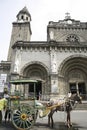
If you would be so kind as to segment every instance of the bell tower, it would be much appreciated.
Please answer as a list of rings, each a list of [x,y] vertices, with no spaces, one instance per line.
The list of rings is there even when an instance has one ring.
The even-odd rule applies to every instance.
[[[8,54],[7,60],[10,61],[12,61],[12,53],[13,55],[12,50],[12,46],[18,41],[27,41],[25,42],[30,41],[32,32],[31,31],[31,25],[30,24],[31,20],[31,16],[29,12],[25,6],[22,10],[20,10],[16,17],[17,17],[16,22],[13,22],[12,32],[11,37],[9,49]]]

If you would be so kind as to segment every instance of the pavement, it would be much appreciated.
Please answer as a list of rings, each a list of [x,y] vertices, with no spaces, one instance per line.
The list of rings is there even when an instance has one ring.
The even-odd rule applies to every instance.
[[[68,127],[67,129],[66,122],[66,113],[64,112],[59,112],[55,113],[53,117],[54,117],[54,126],[53,130],[83,130],[87,130],[87,111],[83,110],[85,111],[80,110],[82,111],[75,111],[71,112],[71,116],[72,126],[70,129]],[[36,127],[38,127],[38,129],[34,129],[34,128],[31,130],[52,130],[52,129],[47,126],[47,120],[48,122],[47,117],[46,117],[42,119],[39,118],[36,123]]]
[[[48,118],[47,116],[43,118],[40,118],[38,117],[35,124],[31,129],[32,130],[87,130],[87,112],[85,109],[84,111],[82,110],[77,111],[76,109],[76,111],[72,111],[71,114],[72,127],[71,128],[67,128],[66,124],[65,126],[66,118],[66,113],[64,112],[57,112],[57,113],[55,112],[53,117],[54,119],[54,127],[53,129],[48,126],[47,121],[48,123]],[[2,123],[0,126],[0,130],[16,130],[16,127],[15,129],[11,122],[6,124],[3,122]]]

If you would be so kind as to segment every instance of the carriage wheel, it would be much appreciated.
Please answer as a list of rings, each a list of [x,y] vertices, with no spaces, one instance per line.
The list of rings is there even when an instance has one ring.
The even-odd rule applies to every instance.
[[[0,124],[2,121],[2,111],[0,109]]]
[[[30,106],[27,104],[21,104],[19,108],[18,109],[13,111],[12,116],[12,122],[14,126],[18,129],[25,130],[27,130],[33,126],[35,122],[36,116],[34,108]]]

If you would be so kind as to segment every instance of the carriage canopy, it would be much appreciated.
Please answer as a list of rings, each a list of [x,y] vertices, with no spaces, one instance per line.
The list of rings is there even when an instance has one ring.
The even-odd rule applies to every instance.
[[[12,80],[11,79],[10,84],[22,84],[33,83],[37,83],[39,81],[37,80],[24,79],[15,79],[17,80]]]

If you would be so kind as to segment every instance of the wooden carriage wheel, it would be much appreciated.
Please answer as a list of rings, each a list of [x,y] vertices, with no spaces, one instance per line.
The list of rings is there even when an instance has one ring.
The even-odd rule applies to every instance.
[[[12,122],[14,126],[18,129],[25,130],[27,130],[33,126],[35,122],[36,118],[36,113],[34,108],[28,104],[24,104],[24,103],[20,105],[20,107],[12,112]]]

